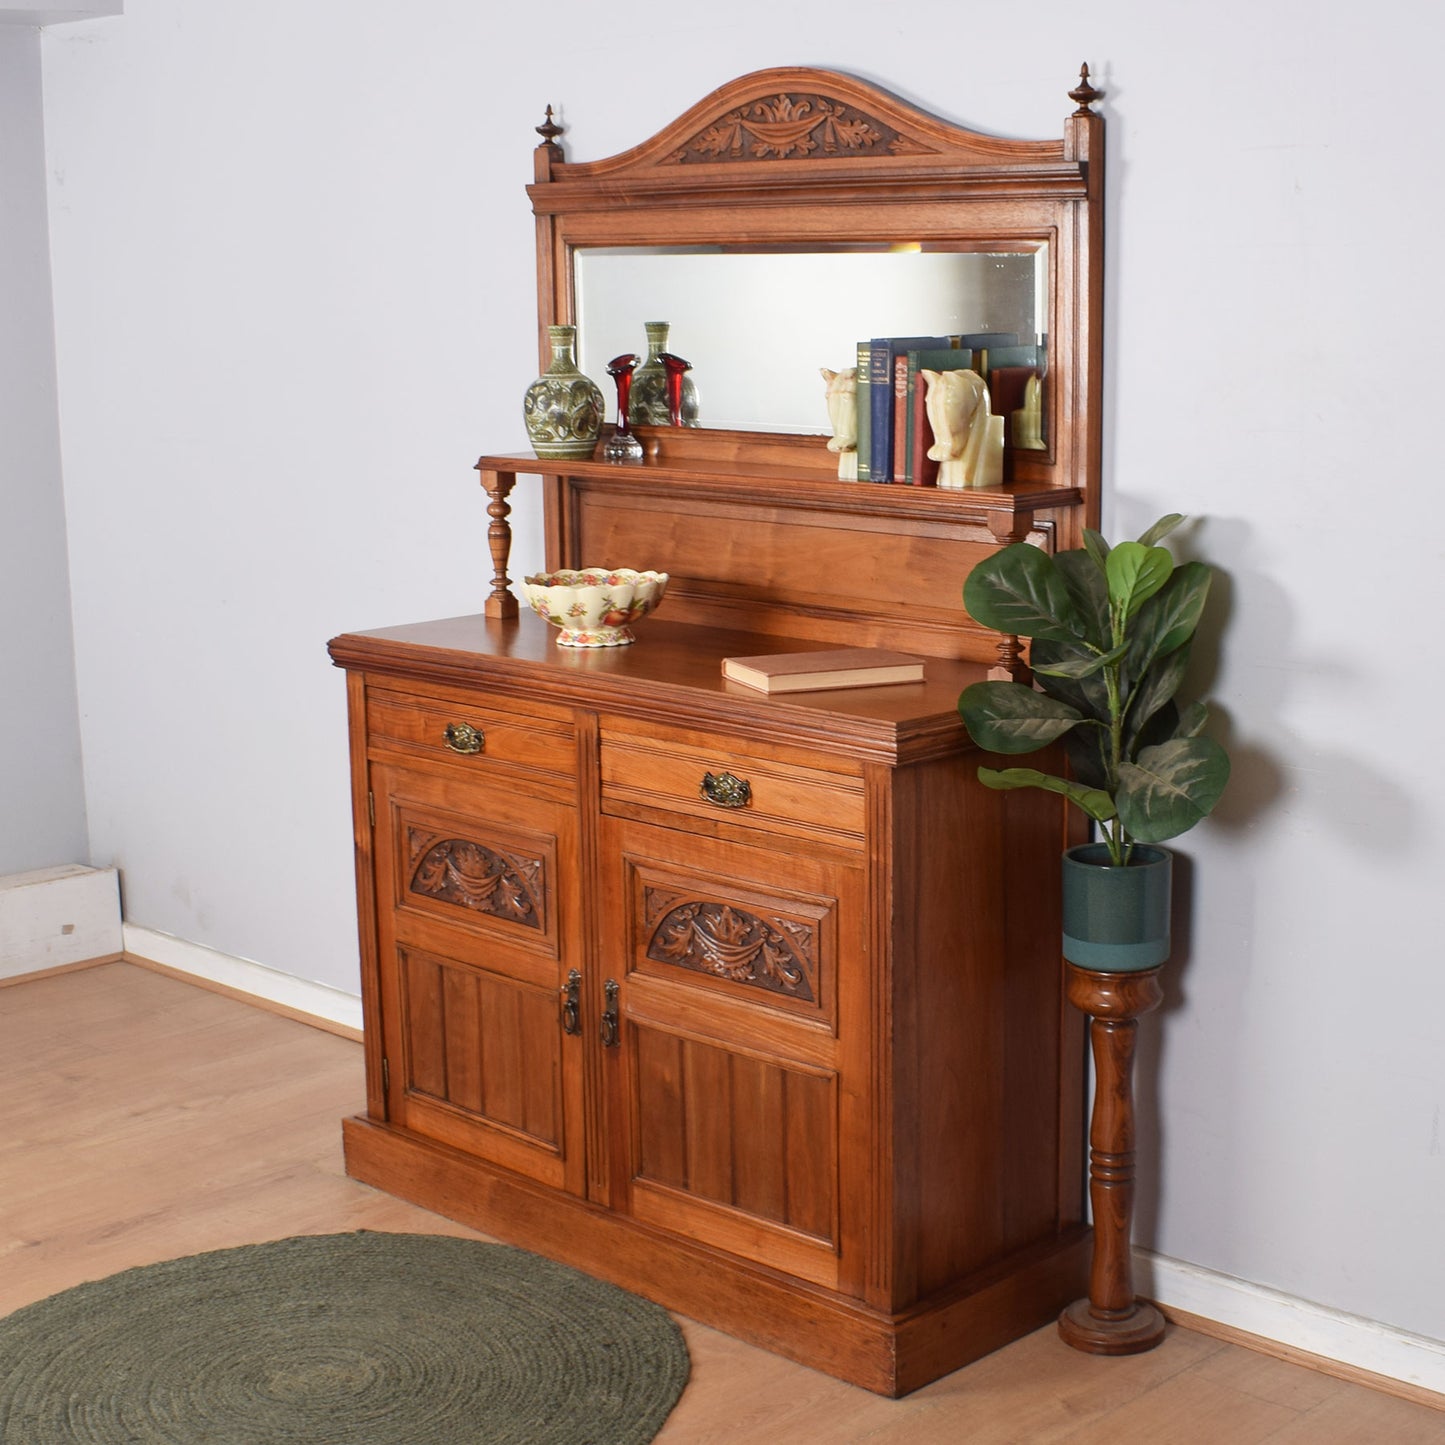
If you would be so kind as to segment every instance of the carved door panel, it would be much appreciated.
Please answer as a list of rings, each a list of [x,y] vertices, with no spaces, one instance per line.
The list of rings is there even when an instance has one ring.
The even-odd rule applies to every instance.
[[[604,817],[603,854],[612,872],[604,893],[603,964],[617,983],[618,1043],[606,1056],[612,1126],[614,1204],[636,1217],[835,1289],[861,1290],[861,1216],[845,1196],[844,1179],[866,1173],[868,1122],[858,1070],[866,1070],[866,1036],[859,1015],[866,986],[862,911],[863,869]]]
[[[572,807],[468,780],[463,782],[379,764],[372,767],[381,995],[388,1116],[392,1122],[571,1192],[584,1192],[581,1039],[569,1029],[567,983],[577,956],[577,827]]]

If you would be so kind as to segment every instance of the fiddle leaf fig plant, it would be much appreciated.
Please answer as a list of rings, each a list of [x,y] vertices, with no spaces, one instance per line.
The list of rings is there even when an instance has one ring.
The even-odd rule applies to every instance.
[[[1203,734],[1208,712],[1203,702],[1182,703],[1177,697],[1209,588],[1211,571],[1199,561],[1179,565],[1160,543],[1184,518],[1171,513],[1134,540],[1110,546],[1099,533],[1086,529],[1083,547],[1052,556],[1025,542],[1005,547],[972,570],[964,586],[964,605],[975,620],[998,631],[1031,639],[1030,661],[1037,687],[1006,681],[984,681],[965,688],[957,704],[970,734],[981,747],[1000,754],[1026,754],[1063,738],[1071,766],[1068,778],[1024,767],[979,768],[980,781],[998,790],[1033,786],[1063,795],[1098,824],[1113,866],[1127,865],[1134,842],[1157,843],[1187,831],[1211,811],[1229,779],[1229,758],[1221,744]]]

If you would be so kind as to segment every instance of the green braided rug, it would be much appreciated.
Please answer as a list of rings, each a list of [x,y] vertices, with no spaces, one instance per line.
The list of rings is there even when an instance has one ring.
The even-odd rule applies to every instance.
[[[168,1261],[74,1288],[0,1319],[0,1440],[6,1445],[475,1445],[624,1445],[652,1440],[686,1384],[690,1362],[679,1330],[664,1310],[627,1292],[521,1250],[451,1237],[364,1233],[284,1239]]]

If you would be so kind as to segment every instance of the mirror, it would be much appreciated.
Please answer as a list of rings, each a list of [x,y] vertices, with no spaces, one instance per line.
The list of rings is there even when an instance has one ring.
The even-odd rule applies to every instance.
[[[934,245],[737,249],[723,246],[579,247],[573,252],[580,369],[604,386],[610,417],[616,404],[606,373],[607,361],[625,352],[646,356],[645,321],[669,322],[669,348],[692,363],[704,427],[813,434],[829,431],[820,367],[844,369],[855,364],[858,341],[878,337],[989,333],[1015,334],[1020,345],[1044,345],[1049,327],[1049,260],[1047,242],[1003,250],[950,249]]]

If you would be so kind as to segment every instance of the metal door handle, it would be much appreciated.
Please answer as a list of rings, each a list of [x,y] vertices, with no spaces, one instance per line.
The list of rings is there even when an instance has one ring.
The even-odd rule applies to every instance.
[[[603,1047],[615,1047],[619,1040],[618,996],[620,987],[614,979],[608,979],[605,984],[606,1006],[601,1018],[600,1027],[600,1035]]]

